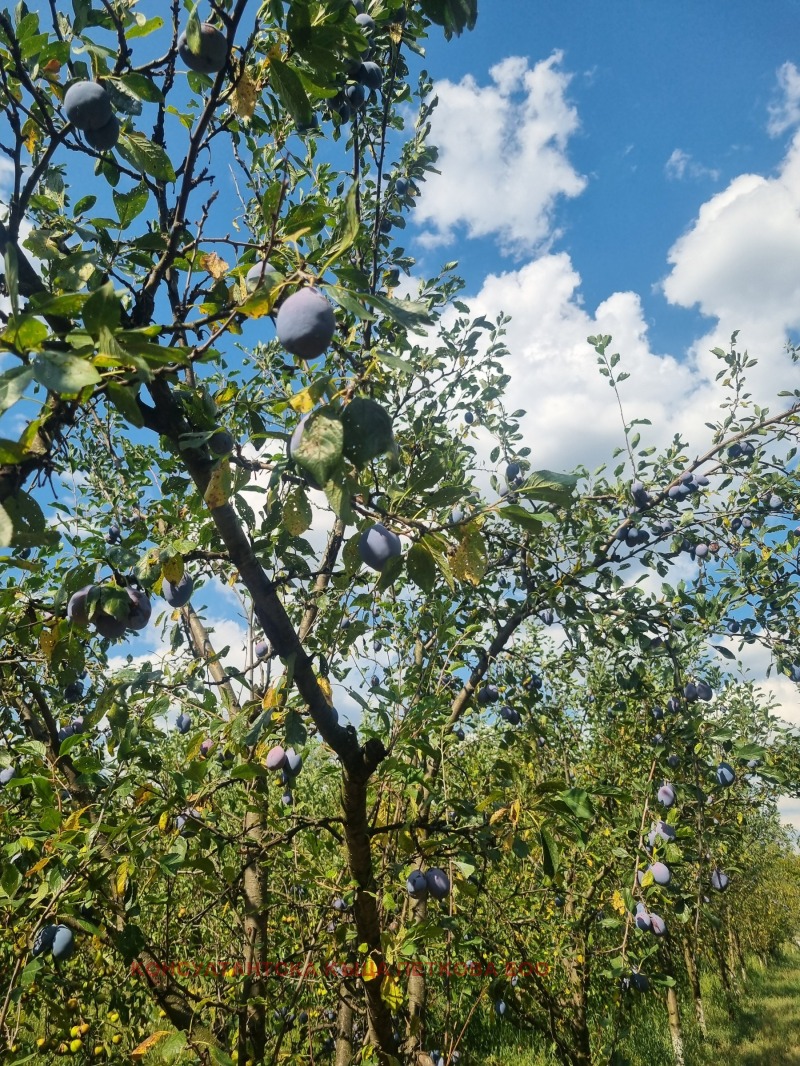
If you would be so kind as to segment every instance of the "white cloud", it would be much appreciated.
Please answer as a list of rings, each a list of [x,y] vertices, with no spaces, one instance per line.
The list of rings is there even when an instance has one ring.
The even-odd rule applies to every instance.
[[[620,387],[628,417],[649,417],[655,426],[650,433],[657,444],[670,439],[675,431],[674,416],[697,384],[692,367],[667,355],[655,355],[650,349],[641,299],[633,292],[613,293],[591,313],[583,307],[579,291],[580,278],[567,253],[540,256],[517,270],[489,277],[471,303],[473,312],[494,316],[501,310],[512,317],[507,329],[508,354],[505,365],[512,378],[514,403],[528,412],[522,423],[533,466],[566,470],[582,464],[591,469],[610,460],[612,449],[622,441],[621,418],[606,380],[598,374],[595,353],[587,342],[588,335],[612,334],[613,350],[622,353],[620,368],[631,372],[631,379]]]
[[[800,124],[800,73],[794,63],[788,61],[779,68],[777,75],[779,98],[768,106],[769,119],[767,129],[770,136],[777,137],[791,128]]]
[[[753,354],[761,355],[759,365],[752,373],[749,381],[758,402],[769,402],[785,384],[791,364],[783,349],[790,334],[800,328],[800,277],[795,269],[800,255],[800,137],[797,133],[777,174],[772,177],[746,173],[735,178],[727,187],[704,203],[689,230],[675,242],[668,255],[671,270],[663,283],[664,294],[671,303],[685,307],[698,306],[702,312],[718,321],[708,334],[697,341],[693,349],[700,373],[712,378],[717,368],[715,358],[707,353],[712,346],[726,346],[732,330],[741,329],[743,345]]]
[[[576,173],[566,155],[567,140],[578,128],[577,110],[565,99],[571,76],[559,69],[563,54],[559,52],[530,68],[526,58],[510,56],[489,70],[493,85],[481,87],[470,74],[456,84],[445,80],[435,85],[439,103],[432,117],[432,142],[439,147],[438,175],[430,175],[423,186],[414,217],[426,230],[421,243],[430,245],[452,241],[456,227],[463,225],[471,238],[495,235],[506,250],[519,253],[533,248],[552,237],[551,226],[553,208],[558,196],[576,197],[586,185],[585,179]]]
[[[713,180],[719,180],[720,171],[705,166],[692,159],[691,155],[677,147],[670,156],[665,165],[665,171],[667,178],[675,180],[683,180],[684,178],[697,179],[709,178]]]

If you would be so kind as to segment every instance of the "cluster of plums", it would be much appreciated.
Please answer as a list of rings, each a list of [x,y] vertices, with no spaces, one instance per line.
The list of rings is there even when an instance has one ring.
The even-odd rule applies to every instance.
[[[282,784],[285,790],[280,800],[286,806],[291,806],[294,801],[292,791],[292,785],[302,769],[302,756],[297,753],[293,747],[285,749],[280,745],[276,745],[268,752],[265,763],[267,769],[275,772],[280,771]]]
[[[84,135],[86,142],[97,151],[107,151],[115,146],[119,138],[120,124],[113,111],[109,93],[99,82],[87,80],[72,82],[65,94],[63,104],[65,113],[69,122]]]
[[[406,882],[406,889],[409,896],[417,900],[426,900],[429,895],[433,898],[439,900],[446,898],[450,891],[450,881],[443,869],[434,867],[424,872],[419,869],[413,870],[409,875]]]
[[[75,624],[86,627],[92,624],[100,635],[109,639],[118,639],[128,631],[138,631],[146,628],[151,616],[151,603],[147,592],[137,585],[131,584],[125,586],[128,602],[127,614],[120,618],[105,611],[99,606],[92,612],[92,603],[100,598],[103,585],[90,584],[83,587],[72,595],[67,605],[67,618]],[[189,601],[194,587],[192,577],[185,571],[183,575],[174,585],[164,578],[162,582],[162,594],[167,603],[174,608],[182,607]],[[73,682],[64,693],[69,702],[74,702],[82,697],[80,682]]]
[[[93,625],[100,635],[109,639],[117,639],[123,636],[127,630],[138,631],[144,629],[150,620],[151,606],[149,597],[143,589],[134,585],[126,585],[125,590],[127,595],[128,607],[126,615],[120,618],[104,611],[99,605],[90,616],[92,601],[98,597],[103,586],[91,584],[83,587],[73,594],[68,603],[67,618],[76,625],[83,626]]]

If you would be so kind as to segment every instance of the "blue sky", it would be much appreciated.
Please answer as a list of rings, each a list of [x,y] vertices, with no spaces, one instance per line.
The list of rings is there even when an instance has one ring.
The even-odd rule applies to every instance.
[[[800,4],[776,0],[766,7],[739,0],[696,2],[522,3],[517,0],[482,2],[476,30],[446,44],[440,35],[432,33],[426,65],[435,78],[458,82],[470,76],[481,86],[491,85],[490,68],[510,56],[524,56],[532,66],[559,51],[563,56],[559,66],[570,79],[564,95],[577,112],[578,126],[566,145],[566,156],[587,184],[580,196],[559,198],[553,210],[553,227],[561,231],[551,247],[568,252],[582,277],[581,291],[588,307],[594,307],[613,291],[633,289],[641,295],[653,341],[661,350],[689,344],[704,323],[697,311],[669,305],[658,287],[667,271],[667,254],[678,236],[689,227],[703,202],[743,172],[771,175],[784,156],[792,129],[769,135],[770,108],[780,103],[779,70],[798,56],[792,45],[800,28]],[[492,237],[457,242],[456,249],[462,271],[472,287],[479,286],[488,269],[508,268]],[[474,128],[477,142],[484,132],[477,113]]]

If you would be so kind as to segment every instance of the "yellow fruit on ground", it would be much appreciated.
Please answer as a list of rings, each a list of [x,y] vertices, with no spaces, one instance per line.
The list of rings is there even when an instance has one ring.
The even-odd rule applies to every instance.
[[[89,1032],[90,1028],[89,1024],[84,1022],[79,1026],[81,1035],[84,1035]]]
[[[81,1035],[81,1027],[78,1025],[74,1025],[70,1030],[70,1036],[75,1039]]]
[[[62,1042],[58,1046],[57,1050],[59,1054],[66,1054],[68,1050],[67,1044]]]
[[[100,1056],[105,1053],[105,1049],[103,1045],[96,1045],[93,1050],[93,1054],[96,1056]]]
[[[119,1015],[117,1011],[113,1011],[108,1014],[108,1019],[112,1022],[117,1022],[119,1019]]]
[[[39,1037],[36,1041],[37,1048],[42,1049],[46,1047],[47,1043],[47,1038],[43,1037]]]
[[[119,1034],[114,1034],[111,1039],[113,1044],[118,1044],[122,1041],[122,1036]]]
[[[78,1001],[76,997],[71,997],[67,1002],[67,1007],[73,1010],[78,1009]]]
[[[238,1062],[238,1050],[233,1050],[230,1056],[233,1062]]]
[[[163,1018],[167,1017],[166,1011],[160,1008],[159,1013],[159,1018]]]
[[[78,1039],[73,1039],[70,1043],[69,1048],[72,1053],[77,1053],[82,1048],[83,1044],[82,1040]]]

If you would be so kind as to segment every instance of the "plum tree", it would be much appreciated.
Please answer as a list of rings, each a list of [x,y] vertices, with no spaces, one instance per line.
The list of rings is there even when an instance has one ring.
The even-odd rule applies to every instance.
[[[184,30],[180,35],[177,42],[178,53],[182,61],[190,70],[205,74],[215,74],[223,70],[228,60],[228,46],[224,34],[212,24],[204,22],[199,25],[199,39],[193,44],[188,30]]]
[[[309,287],[299,290],[288,297],[281,305],[276,318],[276,328],[278,339],[285,349],[295,356],[307,360],[312,360],[321,356],[329,346],[335,333],[336,323],[333,308],[323,295]]]

